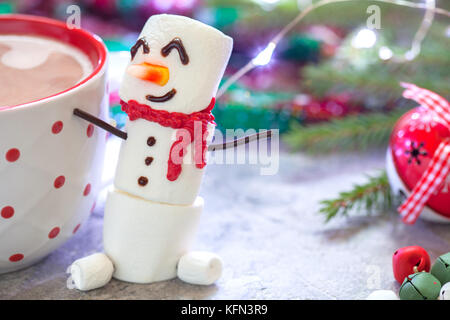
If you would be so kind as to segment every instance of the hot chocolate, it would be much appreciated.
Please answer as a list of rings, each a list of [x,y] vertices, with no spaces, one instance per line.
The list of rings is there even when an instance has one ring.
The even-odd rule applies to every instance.
[[[88,58],[79,50],[71,46],[51,39],[40,37],[12,35],[0,35],[0,107],[5,106],[12,106],[26,103],[50,96],[74,86],[91,73],[93,68]]]

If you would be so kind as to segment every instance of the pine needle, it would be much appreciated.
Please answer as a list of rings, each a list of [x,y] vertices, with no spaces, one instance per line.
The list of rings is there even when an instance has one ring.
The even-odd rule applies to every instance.
[[[386,146],[393,128],[396,122],[406,110],[402,110],[386,114],[380,113],[374,113],[362,115],[350,116],[340,119],[335,119],[324,123],[306,126],[301,125],[297,123],[292,123],[290,129],[284,136],[284,140],[292,151],[303,151],[314,154],[336,151],[343,151],[356,150],[360,151],[375,147]]]
[[[387,176],[386,172],[382,171],[379,175],[373,177],[369,176],[368,181],[364,184],[354,185],[352,190],[340,193],[337,198],[321,201],[321,206],[320,213],[325,215],[327,222],[338,216],[348,216],[352,209],[363,210],[369,215],[376,211],[392,209],[393,203],[393,198]]]

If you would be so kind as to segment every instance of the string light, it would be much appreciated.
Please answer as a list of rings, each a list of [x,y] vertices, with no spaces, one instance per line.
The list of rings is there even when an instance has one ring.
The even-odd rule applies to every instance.
[[[322,0],[308,6],[302,11],[275,36],[269,43],[264,50],[229,78],[220,88],[217,94],[216,98],[220,98],[230,86],[251,70],[258,66],[267,65],[270,61],[274,51],[279,42],[308,14],[318,8],[330,4],[335,3],[355,1],[356,0]],[[450,11],[440,8],[435,8],[435,0],[426,0],[426,3],[417,3],[405,0],[372,0],[374,1],[413,8],[426,9],[425,15],[421,25],[414,38],[411,50],[408,51],[405,55],[405,60],[414,59],[420,52],[420,46],[428,31],[428,30],[432,23],[435,14],[439,14],[450,17]],[[302,2],[299,0],[299,7]],[[260,2],[264,2],[265,0],[259,0]],[[276,0],[266,0],[271,2]],[[265,62],[261,64],[260,62]]]
[[[376,34],[373,30],[365,28],[366,29],[361,29],[352,40],[351,45],[355,48],[359,49],[366,48],[370,48],[374,46],[377,40],[377,38]]]
[[[180,9],[184,10],[191,9],[194,5],[196,1],[197,0],[153,0],[153,6],[158,10],[162,12],[167,11],[171,9]]]
[[[306,7],[311,5],[312,4],[312,0],[297,0],[297,5],[300,10],[301,10]]]
[[[265,10],[271,10],[275,7],[276,7],[280,0],[252,0],[257,3]]]
[[[274,51],[276,47],[276,44],[272,42],[270,42],[265,49],[258,54],[252,61],[253,65],[258,66],[262,66],[266,65],[270,62]]]
[[[267,4],[272,5],[276,4],[281,0],[253,0],[256,2],[262,5],[266,5]]]
[[[385,46],[384,46],[380,48],[378,54],[380,58],[380,59],[384,60],[388,60],[392,58],[393,57],[393,53],[391,49]]]
[[[433,22],[435,13],[434,10],[436,7],[435,0],[425,0],[427,8],[420,27],[415,35],[412,43],[411,48],[405,55],[405,59],[409,61],[413,60],[416,57],[420,54],[421,49],[421,45],[427,33]]]

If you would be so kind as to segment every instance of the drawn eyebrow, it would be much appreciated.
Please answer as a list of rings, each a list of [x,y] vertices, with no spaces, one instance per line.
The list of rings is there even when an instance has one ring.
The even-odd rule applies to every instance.
[[[130,50],[131,55],[131,59],[133,60],[137,52],[141,45],[143,47],[143,51],[146,55],[147,54],[151,51],[150,50],[149,46],[145,38],[141,38],[137,40],[137,41]]]
[[[185,48],[180,38],[176,37],[164,47],[161,49],[161,53],[163,57],[167,57],[173,49],[175,49],[179,52],[180,59],[183,65],[187,65],[189,62],[189,56],[188,56]]]

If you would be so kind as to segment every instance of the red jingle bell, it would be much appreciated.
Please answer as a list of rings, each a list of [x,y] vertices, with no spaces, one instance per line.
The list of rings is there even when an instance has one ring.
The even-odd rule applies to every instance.
[[[393,256],[393,271],[395,279],[401,284],[407,276],[417,272],[423,272],[421,271],[429,272],[431,267],[431,263],[430,258],[426,250],[419,246],[409,246],[407,247],[401,248],[396,251]]]
[[[400,118],[395,127],[391,136],[389,148],[387,154],[387,172],[390,184],[394,194],[399,195],[403,198],[407,197],[418,183],[427,169],[437,149],[444,140],[450,137],[450,128],[441,119],[436,113],[429,109],[421,106],[410,111]],[[442,182],[435,192],[431,194],[420,216],[426,219],[441,222],[450,222],[450,174]]]

